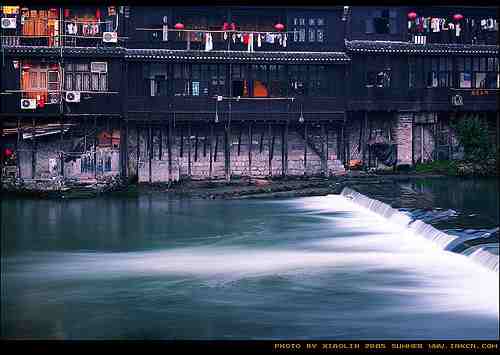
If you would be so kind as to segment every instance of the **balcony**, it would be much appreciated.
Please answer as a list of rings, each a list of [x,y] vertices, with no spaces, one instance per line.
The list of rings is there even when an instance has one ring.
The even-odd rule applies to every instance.
[[[129,116],[133,119],[147,119],[153,116],[158,119],[174,117],[169,114],[175,113],[177,119],[201,120],[214,120],[216,111],[221,121],[228,119],[231,111],[231,119],[269,120],[280,120],[293,118],[298,119],[300,113],[316,120],[338,120],[337,114],[343,114],[345,107],[344,97],[308,97],[290,98],[229,98],[225,97],[219,102],[216,97],[152,97],[136,96],[129,98],[127,105]]]
[[[349,100],[348,108],[352,110],[391,111],[403,110],[414,111],[448,111],[452,110],[467,111],[496,111],[498,103],[497,98],[499,91],[498,89],[464,89],[442,88],[405,89],[383,88],[364,88],[357,91]],[[451,98],[455,95],[460,95],[463,105],[454,105]]]

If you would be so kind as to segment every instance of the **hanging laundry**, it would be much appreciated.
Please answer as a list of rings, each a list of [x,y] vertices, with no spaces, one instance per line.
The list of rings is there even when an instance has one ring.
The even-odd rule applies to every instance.
[[[168,25],[166,24],[165,23],[162,27],[162,37],[163,41],[168,41]]]
[[[243,33],[242,42],[246,45],[248,45],[249,41],[249,34],[245,33],[244,35]]]
[[[279,45],[282,45],[282,35],[280,34],[276,35],[278,36],[278,41]]]
[[[206,33],[206,36],[205,51],[209,51],[213,49],[213,46],[212,37],[210,33]]]
[[[457,23],[455,27],[456,35],[456,37],[459,37],[460,35],[461,30],[460,26],[461,25]]]
[[[248,36],[248,49],[247,47],[248,52],[252,52],[254,51],[253,47],[254,41],[254,34],[252,33],[251,32]]]
[[[233,33],[232,36],[233,43],[236,43],[236,34]]]
[[[258,34],[257,37],[257,47],[259,47],[260,49],[261,45],[261,34]]]
[[[227,32],[224,32],[223,35],[224,40],[227,40],[228,37]]]
[[[265,39],[266,43],[274,44],[274,35],[269,33],[266,33],[266,35]]]
[[[285,47],[286,49],[287,43],[287,34],[283,34],[283,47]]]

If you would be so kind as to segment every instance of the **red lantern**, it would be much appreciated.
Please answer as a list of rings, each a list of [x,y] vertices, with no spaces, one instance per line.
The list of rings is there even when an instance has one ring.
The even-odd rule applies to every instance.
[[[274,26],[276,30],[281,31],[286,27],[282,24],[280,23],[278,23]]]
[[[236,25],[233,21],[233,23],[231,23],[231,29],[232,31],[236,31]]]
[[[100,20],[101,15],[99,7],[96,11],[96,19],[99,20]]]
[[[22,67],[23,70],[29,70],[31,67],[31,65],[27,63],[24,63]]]
[[[229,24],[226,22],[224,22],[223,27],[224,32],[225,31],[229,30]]]
[[[184,25],[181,23],[176,23],[174,27],[176,27],[174,28],[180,30],[184,29]]]
[[[38,100],[37,105],[40,108],[44,108],[45,104],[44,97],[42,97]]]
[[[455,14],[453,17],[453,18],[455,21],[459,21],[463,19],[463,15],[461,14]]]
[[[11,149],[7,148],[6,148],[4,152],[5,157],[10,157],[12,154],[13,153]]]
[[[68,9],[64,9],[64,17],[67,18],[70,16],[70,10]]]
[[[413,20],[415,20],[417,16],[417,14],[416,13],[412,11],[413,12],[409,12],[408,15],[408,19]]]

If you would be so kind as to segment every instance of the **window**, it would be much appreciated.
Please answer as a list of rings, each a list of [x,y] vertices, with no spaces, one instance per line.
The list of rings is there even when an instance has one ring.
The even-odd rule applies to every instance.
[[[500,88],[500,76],[498,68],[498,58],[487,58],[487,63],[486,84],[486,88],[490,89],[499,88]]]
[[[64,83],[65,90],[70,91],[107,91],[107,72],[90,72],[90,63],[68,63],[65,68],[64,73],[65,82]],[[55,75],[59,76],[57,72],[53,73],[49,70],[49,84],[54,83]],[[50,75],[54,75],[52,79]]]
[[[267,70],[267,65],[251,65],[252,72],[252,79],[254,79],[252,84],[253,92],[253,97],[268,97],[269,95],[268,85]]]
[[[282,65],[269,65],[269,97],[285,97],[287,94],[287,88],[285,67]]]
[[[470,88],[472,87],[472,83],[471,58],[466,57],[466,58],[462,57],[458,57],[460,58],[457,58],[457,65],[459,77],[459,88]]]
[[[315,37],[316,33],[316,32],[314,28],[309,28],[309,37],[308,35],[309,42],[315,42],[316,36]]]
[[[416,88],[417,85],[416,80],[416,64],[415,57],[409,57],[408,62],[408,75],[409,73],[408,80],[408,87],[411,88]]]
[[[289,91],[292,96],[301,96],[306,94],[306,88],[305,84],[306,82],[307,66],[303,65],[291,65],[288,67],[289,71],[288,73],[289,79]]]
[[[482,58],[476,57],[473,58],[474,86],[476,88],[487,88],[487,79],[488,73],[487,58],[483,57]]]
[[[232,96],[235,97],[239,96],[242,97],[249,97],[249,87],[247,67],[244,63],[239,65],[237,64],[232,66],[231,78],[232,80]]]
[[[323,18],[310,17],[306,19],[307,18],[299,18],[295,17],[293,21],[294,28],[293,29],[294,32],[293,39],[296,42],[305,42],[306,40],[309,42],[318,42],[322,43],[325,42],[325,19]]]
[[[426,83],[426,87],[431,88],[441,87],[443,88],[448,87],[452,87],[452,62],[451,58],[445,57],[433,57],[431,58],[424,58],[424,71]]]
[[[372,15],[372,17],[365,20],[365,33],[370,34],[376,33],[379,34],[397,34],[397,12],[394,10],[383,9],[385,10],[375,10]]]
[[[439,66],[438,81],[439,87],[445,88],[448,87],[452,87],[452,59],[448,57],[440,57],[439,60]]]
[[[367,74],[366,85],[367,87],[390,88],[391,82],[391,74],[389,69],[385,69],[387,70],[377,71],[368,71]]]

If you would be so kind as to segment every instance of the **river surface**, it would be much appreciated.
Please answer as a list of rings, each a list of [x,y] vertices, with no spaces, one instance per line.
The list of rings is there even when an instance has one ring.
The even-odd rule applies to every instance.
[[[337,195],[277,200],[169,200],[163,195],[142,195],[136,198],[106,198],[67,201],[51,200],[6,199],[2,201],[1,290],[1,338],[86,339],[474,339],[499,339],[499,274],[475,263],[466,256],[442,250],[424,238],[408,234],[399,227]],[[488,229],[498,222],[498,185],[494,181],[479,181],[459,189],[453,182],[442,180],[401,185],[431,197],[433,207],[454,210],[465,216],[476,215]]]

